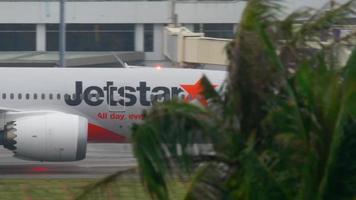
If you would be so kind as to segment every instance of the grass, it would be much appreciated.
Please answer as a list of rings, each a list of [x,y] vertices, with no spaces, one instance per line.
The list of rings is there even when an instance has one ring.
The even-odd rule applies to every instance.
[[[94,183],[100,179],[15,179],[17,180],[10,179],[8,180],[4,179],[0,181],[0,199],[3,200],[69,200],[74,199],[89,185]],[[112,200],[116,199],[125,200],[131,200],[138,199],[140,200],[149,199],[149,195],[145,191],[138,178],[120,178],[120,179],[107,185],[107,187],[94,189],[96,191],[91,191],[88,195],[86,199],[105,200]],[[171,191],[173,199],[183,199],[183,196],[186,189],[186,185],[179,181],[171,181]]]
[[[96,181],[95,179],[53,179],[49,180],[45,179],[26,179],[8,180],[0,180],[0,199],[7,200],[45,200],[49,199],[54,200],[62,200],[73,199],[76,195],[82,191],[85,186],[92,183]]]

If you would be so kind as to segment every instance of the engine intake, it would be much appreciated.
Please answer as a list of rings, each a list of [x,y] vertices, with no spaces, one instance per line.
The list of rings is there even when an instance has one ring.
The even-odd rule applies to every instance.
[[[86,152],[88,125],[87,119],[79,116],[55,112],[51,113],[31,114],[25,114],[17,113],[6,118],[14,118],[5,124],[4,128],[0,133],[0,143],[6,148],[13,151],[15,157],[28,160],[49,161],[73,161],[85,159]]]
[[[1,133],[0,142],[6,148],[13,151],[17,149],[16,148],[15,146],[17,142],[16,142],[15,138],[17,137],[16,133],[17,129],[15,127],[16,125],[14,121],[12,121],[5,124],[4,129]]]

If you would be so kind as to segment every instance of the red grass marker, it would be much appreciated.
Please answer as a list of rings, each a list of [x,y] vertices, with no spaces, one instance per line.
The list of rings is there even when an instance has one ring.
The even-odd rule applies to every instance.
[[[40,166],[36,166],[38,167],[33,167],[29,170],[32,172],[41,173],[50,171],[49,170],[49,168]]]

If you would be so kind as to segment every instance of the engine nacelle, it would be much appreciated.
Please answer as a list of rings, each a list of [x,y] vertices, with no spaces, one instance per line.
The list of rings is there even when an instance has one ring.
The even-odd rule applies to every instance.
[[[88,123],[87,119],[76,115],[67,114],[55,112],[47,112],[49,113],[31,114],[26,114],[16,117],[12,116],[14,120],[7,122],[2,133],[2,142],[4,147],[14,152],[15,157],[28,160],[49,161],[75,161],[84,159],[86,155],[86,151],[88,127]]]

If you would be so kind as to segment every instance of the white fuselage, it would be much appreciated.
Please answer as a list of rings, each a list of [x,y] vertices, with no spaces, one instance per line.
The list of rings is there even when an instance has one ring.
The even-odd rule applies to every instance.
[[[130,128],[133,123],[137,123],[142,120],[142,111],[152,106],[152,100],[161,101],[168,100],[174,98],[182,98],[190,93],[181,85],[196,87],[203,74],[205,74],[212,83],[216,85],[221,86],[226,76],[226,72],[220,71],[197,70],[191,69],[164,69],[148,68],[143,68],[28,68],[0,68],[0,110],[10,111],[57,111],[65,113],[78,115],[87,118],[89,123],[98,126],[127,137],[130,132]],[[2,119],[2,123],[6,123],[6,119]]]

